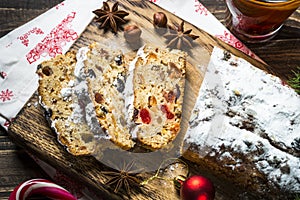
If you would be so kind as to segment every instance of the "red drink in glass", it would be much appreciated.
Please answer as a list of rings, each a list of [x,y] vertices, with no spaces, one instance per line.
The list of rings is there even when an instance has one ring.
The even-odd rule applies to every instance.
[[[239,37],[247,42],[259,42],[268,40],[272,38],[281,27],[283,23],[300,5],[300,0],[226,0],[227,5],[229,10],[231,14],[231,27],[233,32]]]

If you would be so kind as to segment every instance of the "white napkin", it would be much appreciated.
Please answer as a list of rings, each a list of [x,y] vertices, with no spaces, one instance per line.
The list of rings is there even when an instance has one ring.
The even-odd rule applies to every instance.
[[[102,0],[66,0],[35,19],[16,29],[0,39],[0,71],[1,75],[0,80],[0,113],[10,120],[12,120],[32,95],[37,88],[37,76],[35,73],[37,66],[40,62],[61,53],[65,53],[80,35],[95,15],[91,12],[96,8],[102,7]],[[8,127],[8,123],[5,119],[0,117],[0,124],[6,128]]]

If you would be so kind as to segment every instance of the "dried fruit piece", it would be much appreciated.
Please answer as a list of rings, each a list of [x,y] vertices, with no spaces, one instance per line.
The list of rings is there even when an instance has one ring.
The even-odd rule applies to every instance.
[[[104,99],[103,94],[97,93],[95,95],[95,101],[100,104],[104,102]]]
[[[48,66],[42,68],[42,73],[47,76],[49,76],[53,74],[53,73],[52,69]]]
[[[167,119],[172,119],[176,116],[171,112],[170,111],[167,105],[163,105],[161,106],[161,110],[163,113],[167,113],[166,114]]]
[[[157,105],[157,101],[155,97],[153,96],[149,96],[148,101],[148,107],[156,106]]]
[[[165,92],[164,94],[164,98],[168,101],[166,102],[174,102],[176,98],[176,94],[172,91],[168,91],[170,92]]]
[[[140,110],[140,116],[142,120],[143,123],[148,124],[151,122],[151,118],[150,114],[148,110],[143,108],[143,109]]]

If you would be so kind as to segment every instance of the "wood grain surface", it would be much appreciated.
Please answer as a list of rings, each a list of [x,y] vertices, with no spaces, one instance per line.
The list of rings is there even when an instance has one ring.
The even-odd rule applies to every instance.
[[[300,27],[299,23],[300,17],[300,9],[298,9],[287,21],[282,29],[276,37],[270,41],[263,44],[247,44],[247,46],[265,61],[269,66],[284,77],[290,76],[292,70],[299,66],[300,60]],[[0,134],[0,163],[4,163],[0,167],[0,199],[6,199],[14,187],[20,182],[29,178],[40,177],[48,178],[47,176],[24,151],[23,149],[16,146],[8,137],[6,132],[1,127]],[[41,0],[21,1],[14,0],[10,1],[0,1],[0,36],[4,35],[15,28],[25,23],[60,2],[56,0],[51,1]],[[226,26],[225,20],[227,15],[226,11],[226,7],[223,1],[217,0],[202,0],[201,2]],[[39,152],[38,147],[34,146],[29,147]],[[93,187],[95,187],[95,182],[88,182]],[[51,162],[55,159],[45,157]],[[70,158],[72,162],[79,162],[73,159],[75,158]],[[24,144],[19,141],[19,145],[24,146]],[[53,141],[53,134],[49,139]],[[39,109],[37,114],[41,114]],[[230,193],[230,190],[224,193]],[[86,160],[93,163],[94,161]],[[67,159],[70,155],[66,155]],[[103,190],[106,194],[107,190]]]

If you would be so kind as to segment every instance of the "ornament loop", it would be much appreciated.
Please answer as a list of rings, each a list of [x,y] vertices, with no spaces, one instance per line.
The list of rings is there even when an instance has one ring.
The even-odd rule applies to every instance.
[[[187,162],[186,164],[183,160],[176,158],[171,158],[167,159],[163,161],[162,162],[154,175],[147,179],[141,182],[140,185],[143,186],[147,184],[151,181],[155,179],[159,179],[167,181],[173,182],[175,183],[178,178],[178,177],[182,177],[183,178],[188,176],[189,172],[189,168],[187,164]],[[159,174],[162,169],[162,166],[168,161],[177,161],[170,164],[168,165],[174,164],[178,162],[180,162],[184,164],[186,166],[187,170],[187,174],[185,175],[180,175],[173,178],[172,179],[166,178],[159,176]]]

